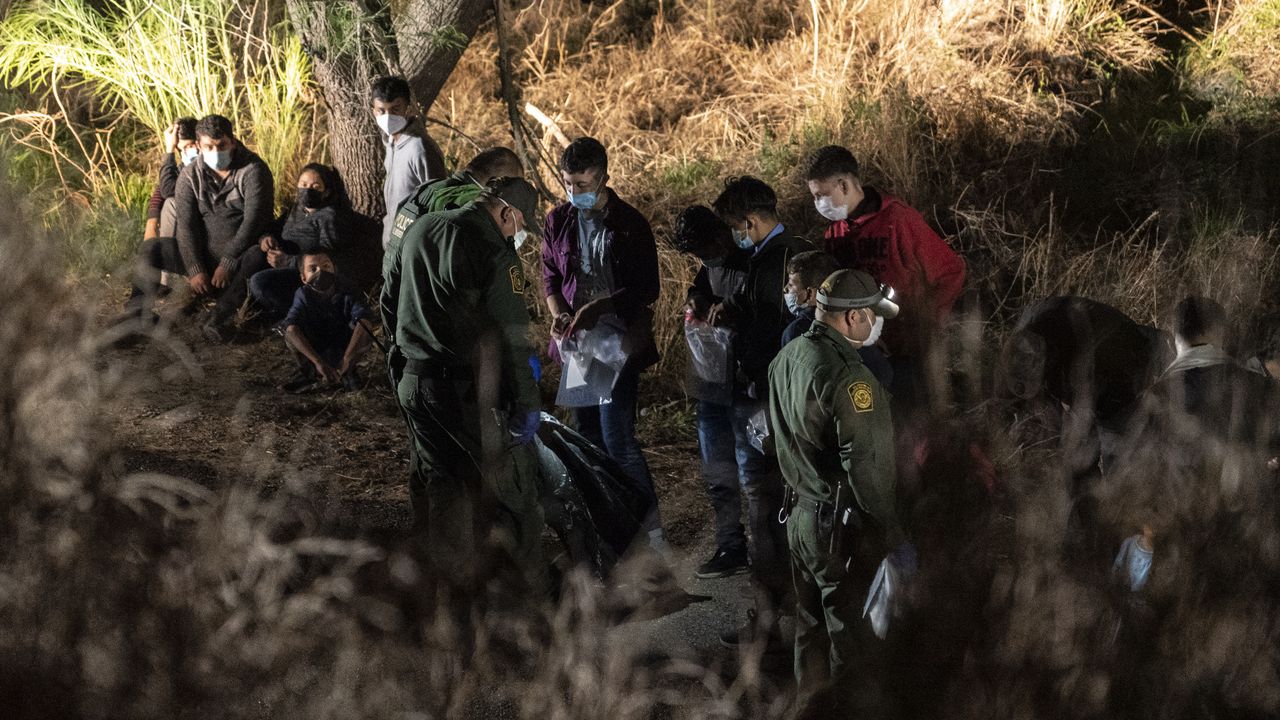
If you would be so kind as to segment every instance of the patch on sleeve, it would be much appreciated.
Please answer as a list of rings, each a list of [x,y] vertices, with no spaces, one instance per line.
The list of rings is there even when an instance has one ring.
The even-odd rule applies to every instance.
[[[874,399],[871,386],[868,383],[859,381],[851,384],[848,388],[848,392],[856,412],[860,413],[873,411],[874,407]]]
[[[525,287],[525,282],[520,269],[516,266],[510,266],[508,270],[513,292],[518,295],[523,294]]]

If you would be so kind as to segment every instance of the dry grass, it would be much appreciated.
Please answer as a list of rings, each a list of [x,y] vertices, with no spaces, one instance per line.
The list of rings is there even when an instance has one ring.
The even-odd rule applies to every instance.
[[[1158,60],[1155,19],[1130,6],[1094,0],[1038,0],[959,2],[816,0],[809,5],[777,2],[620,2],[588,8],[570,0],[532,3],[509,15],[519,59],[517,74],[526,101],[547,115],[554,126],[528,120],[540,138],[543,158],[559,156],[557,134],[598,136],[610,150],[612,185],[650,218],[661,240],[682,206],[712,200],[725,176],[747,173],[763,177],[779,191],[785,222],[802,233],[817,225],[801,175],[804,156],[818,146],[834,142],[850,146],[864,164],[866,178],[918,203],[948,207],[965,196],[966,178],[957,166],[979,159],[990,166],[1016,146],[1045,146],[1071,137],[1110,74],[1149,67]],[[496,46],[491,33],[475,39],[432,112],[485,144],[509,142],[509,125],[497,93]],[[664,291],[657,309],[660,339],[670,358],[679,352],[679,310],[693,265],[665,247],[661,251]],[[446,151],[463,158],[472,151],[468,141],[445,134]],[[549,187],[559,187],[549,163],[539,169]]]
[[[1280,93],[1280,63],[1275,62],[1280,50],[1280,3],[1275,0],[1237,0],[1213,4],[1210,10],[1213,16],[1211,32],[1203,38],[1188,59],[1189,73],[1193,87],[1204,96],[1230,104],[1253,101],[1273,102]]]

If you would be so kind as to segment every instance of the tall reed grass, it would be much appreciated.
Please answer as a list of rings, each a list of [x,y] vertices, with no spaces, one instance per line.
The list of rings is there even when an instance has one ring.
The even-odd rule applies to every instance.
[[[282,178],[314,159],[317,146],[308,63],[298,40],[289,33],[270,3],[229,0],[111,0],[100,5],[78,0],[27,0],[14,5],[0,24],[0,82],[45,90],[51,106],[60,107],[68,89],[88,93],[94,100],[83,117],[46,114],[73,133],[110,124],[141,125],[157,145],[162,132],[179,116],[221,113],[236,122],[237,131]],[[134,157],[117,158],[121,145],[80,143],[82,174],[94,185],[98,176],[111,177],[117,164],[138,162]],[[132,145],[146,158],[155,157],[145,138]],[[20,115],[2,119],[22,124]]]

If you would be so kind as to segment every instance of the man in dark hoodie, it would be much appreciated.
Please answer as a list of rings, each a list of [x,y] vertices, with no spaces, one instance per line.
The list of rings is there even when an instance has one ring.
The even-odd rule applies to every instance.
[[[701,459],[701,472],[714,513],[717,546],[714,555],[698,568],[695,575],[703,579],[722,577],[746,571],[749,567],[747,540],[741,518],[742,505],[731,412],[732,385],[729,381],[722,385],[701,380],[690,383],[690,394],[698,398],[697,425]],[[687,293],[686,314],[686,334],[690,337],[691,349],[700,329],[714,333],[706,323],[710,310],[740,290],[747,276],[749,252],[733,245],[730,229],[707,207],[699,205],[686,208],[677,218],[674,236],[676,248],[697,258],[702,265]]]
[[[750,253],[747,275],[742,289],[709,313],[710,323],[727,325],[735,331],[734,350],[738,370],[732,409],[732,419],[740,481],[747,501],[753,544],[751,565],[756,599],[755,610],[742,630],[721,635],[722,642],[729,646],[763,641],[773,650],[782,648],[777,624],[779,606],[790,585],[785,529],[776,521],[783,501],[783,486],[776,460],[751,442],[753,419],[767,413],[769,365],[781,348],[782,333],[793,317],[784,303],[787,264],[793,255],[808,248],[804,242],[789,235],[777,215],[775,191],[760,179],[749,177],[730,178],[713,205],[719,217],[730,227],[734,244]]]
[[[197,122],[196,133],[200,155],[180,172],[175,189],[176,238],[154,238],[143,245],[131,295],[126,307],[132,316],[151,322],[149,301],[157,292],[161,270],[186,276],[195,295],[218,295],[218,301],[203,329],[207,338],[218,343],[227,339],[234,316],[247,295],[249,277],[266,267],[265,254],[258,248],[259,237],[268,230],[273,220],[274,185],[272,175],[266,164],[235,137],[231,121],[222,116],[210,115]]]

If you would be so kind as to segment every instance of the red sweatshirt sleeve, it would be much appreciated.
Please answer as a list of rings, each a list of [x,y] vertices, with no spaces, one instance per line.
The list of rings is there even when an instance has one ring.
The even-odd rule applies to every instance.
[[[904,252],[904,266],[916,268],[915,275],[918,280],[917,296],[932,305],[936,311],[935,317],[940,320],[948,315],[962,292],[966,274],[965,263],[939,235],[930,228],[919,212],[903,212],[902,222],[897,226],[897,231],[903,234],[896,245]]]

